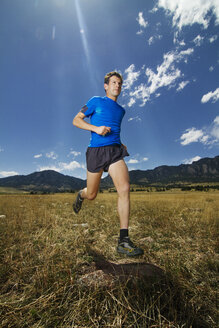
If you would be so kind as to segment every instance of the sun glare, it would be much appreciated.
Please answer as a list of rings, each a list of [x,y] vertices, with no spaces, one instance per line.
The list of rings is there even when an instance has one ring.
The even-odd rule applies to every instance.
[[[87,39],[85,31],[86,31],[86,27],[84,21],[81,10],[78,0],[75,0],[75,3],[77,15],[80,31],[82,42],[86,58],[88,66],[90,65],[90,54],[89,52]]]

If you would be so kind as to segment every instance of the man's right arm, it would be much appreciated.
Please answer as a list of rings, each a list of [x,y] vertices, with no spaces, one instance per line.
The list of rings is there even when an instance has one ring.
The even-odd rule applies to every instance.
[[[111,128],[110,127],[102,126],[95,126],[89,123],[84,120],[86,116],[85,115],[84,113],[80,112],[74,117],[73,121],[73,125],[74,125],[79,128],[82,129],[94,132],[100,135],[104,135],[110,132],[111,130]]]

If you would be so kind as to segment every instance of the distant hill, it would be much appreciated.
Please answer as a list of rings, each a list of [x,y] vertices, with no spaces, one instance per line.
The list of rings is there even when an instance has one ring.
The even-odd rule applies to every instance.
[[[219,155],[214,158],[204,158],[190,164],[182,164],[178,166],[160,166],[152,170],[134,170],[129,172],[130,178],[130,183],[137,185],[146,185],[158,183],[165,184],[177,183],[182,182],[189,182],[193,183],[198,182],[219,182]],[[111,179],[108,175],[102,182],[102,187],[104,188],[114,186]]]
[[[141,186],[159,183],[163,184],[180,183],[188,182],[192,183],[215,182],[219,182],[219,155],[214,158],[204,158],[191,164],[182,164],[178,166],[160,166],[152,170],[134,170],[129,172],[131,185],[132,184]],[[45,170],[47,171],[37,172],[27,175],[20,175],[4,178],[0,178],[0,187],[6,187],[15,188],[20,190],[40,192],[68,192],[74,190],[78,190],[86,186],[86,180],[64,175],[52,170]],[[101,188],[109,188],[113,186],[112,179],[108,176],[101,180]]]
[[[64,175],[52,170],[46,170],[41,172],[37,172],[27,175],[19,175],[10,177],[2,178],[0,180],[0,186],[5,187],[11,187],[27,191],[55,192],[59,192],[77,190],[82,188],[86,186],[86,181],[81,179]]]

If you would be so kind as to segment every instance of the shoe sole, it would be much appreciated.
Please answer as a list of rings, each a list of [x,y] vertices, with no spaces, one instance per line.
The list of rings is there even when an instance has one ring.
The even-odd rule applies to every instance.
[[[76,214],[78,214],[81,209],[83,201],[81,202],[79,210],[76,205],[79,195],[78,193],[76,200],[73,204],[73,209]]]
[[[144,254],[144,252],[142,251],[138,251],[140,252],[136,253],[133,251],[134,252],[129,252],[122,249],[117,248],[117,252],[120,254],[129,256],[130,257],[139,256]]]
[[[78,214],[80,210],[76,210],[73,204],[73,212],[74,210],[75,214]]]

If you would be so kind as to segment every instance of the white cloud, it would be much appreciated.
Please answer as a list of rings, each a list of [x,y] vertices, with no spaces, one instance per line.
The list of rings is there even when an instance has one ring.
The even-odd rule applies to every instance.
[[[213,103],[217,101],[219,98],[219,88],[218,88],[213,92],[209,91],[211,92],[208,93],[204,95],[203,96],[201,100],[202,103],[205,103],[211,100],[212,100]]]
[[[129,89],[130,89],[134,82],[136,82],[140,74],[140,71],[136,71],[135,73],[134,69],[135,71],[135,66],[136,65],[132,64],[125,70],[125,73],[127,76],[124,81],[123,84],[123,88],[124,90]]]
[[[46,157],[51,159],[55,159],[54,160],[58,158],[58,155],[53,151],[49,152],[51,153],[46,153]]]
[[[143,16],[143,12],[139,12],[137,19],[138,22],[141,27],[146,28],[148,26],[148,22],[146,21],[145,20]]]
[[[194,49],[193,48],[189,48],[186,50],[184,50],[179,53],[177,57],[179,57],[176,59],[183,59],[183,57],[187,55],[191,55],[194,51]]]
[[[136,159],[131,159],[126,163],[131,164],[136,164],[140,162]]]
[[[215,35],[210,38],[209,39],[210,43],[212,43],[217,40],[218,36],[216,35]]]
[[[194,128],[190,128],[185,131],[180,138],[181,142],[182,145],[184,146],[194,142],[201,142],[205,143],[207,140],[206,136],[205,136],[203,131],[201,130],[199,130],[193,127]]]
[[[140,85],[134,92],[129,95],[142,99],[144,105],[149,99],[151,94],[155,93],[159,88],[163,87],[170,86],[175,83],[176,80],[181,77],[181,71],[175,67],[175,63],[176,63],[184,59],[189,55],[193,53],[193,49],[190,48],[186,50],[179,52],[175,51],[164,54],[163,61],[161,65],[157,66],[156,72],[154,72],[149,68],[147,68],[145,73],[148,78],[148,85]]]
[[[186,44],[184,40],[180,41],[179,40],[179,45],[183,47],[183,46],[187,45]]]
[[[136,102],[137,101],[133,98],[130,98],[128,105],[127,103],[128,107],[132,107]]]
[[[200,156],[196,156],[190,159],[186,159],[182,162],[185,164],[192,164],[192,163],[197,161],[201,159],[201,157]]]
[[[157,38],[158,40],[162,39],[162,35],[153,35],[155,36],[151,36],[148,40],[148,44],[150,45],[154,43]]]
[[[138,35],[139,35],[143,34],[143,30],[140,30],[135,33]]]
[[[134,155],[134,157],[130,159],[127,163],[128,164],[132,164],[130,165],[136,164],[140,164],[149,160],[147,157],[142,157],[138,154]]]
[[[132,64],[126,69],[124,74],[127,74],[124,84],[125,93],[122,96],[127,98],[126,103],[130,108],[135,104],[137,100],[141,101],[140,106],[144,106],[150,99],[151,95],[160,96],[160,92],[157,92],[158,89],[165,87],[171,88],[172,87],[176,87],[176,81],[182,77],[183,75],[180,69],[177,67],[179,63],[183,61],[187,64],[188,57],[192,55],[194,51],[193,47],[188,49],[179,51],[179,49],[163,54],[163,62],[157,66],[155,70],[148,68],[145,69],[145,65],[139,70],[135,71],[135,66],[136,65]],[[177,91],[182,90],[190,81],[184,81],[179,84]],[[137,83],[140,77],[141,81],[145,79],[146,81],[137,85],[136,81]],[[135,82],[135,88],[132,87]],[[129,93],[125,92],[129,90]]]
[[[214,67],[212,66],[211,67],[210,65],[209,70],[211,73],[214,69]]]
[[[156,35],[156,38],[160,40],[161,40],[163,36],[161,35]]]
[[[179,33],[180,32],[176,31],[174,33],[174,39],[173,40],[174,44],[177,44],[182,47],[186,45],[184,40],[179,40]]]
[[[37,158],[35,159],[40,158],[42,157],[42,154],[37,154],[33,156],[35,157],[33,158]]]
[[[218,142],[219,140],[219,116],[217,116],[213,122],[213,124],[211,132],[212,137],[215,138],[214,142]]]
[[[203,128],[202,129],[190,128],[185,131],[180,138],[182,146],[190,145],[188,144],[195,142],[199,142],[205,145],[211,146],[215,144],[217,145],[219,142],[219,117],[218,115],[210,125]]]
[[[150,86],[148,88],[150,94],[152,94],[156,92],[156,90],[162,87],[171,85],[177,79],[181,76],[181,71],[177,68],[176,68],[172,65],[174,60],[173,55],[169,54],[164,57],[164,61],[161,65],[157,67],[157,71],[155,74],[151,69],[147,68],[146,71],[146,75],[148,78],[148,82],[150,82]]]
[[[194,42],[196,46],[201,46],[202,42],[203,44],[204,37],[202,37],[199,35],[195,38],[194,38],[193,42]]]
[[[141,121],[143,120],[138,116],[134,117],[132,117],[128,119],[128,122],[133,121],[138,121],[136,122]]]
[[[152,13],[156,13],[158,10],[157,6],[156,8],[155,6],[153,9],[148,12]]]
[[[209,25],[210,19],[209,13],[211,9],[216,18],[216,24],[219,24],[219,4],[218,0],[180,0],[176,1],[170,0],[158,0],[157,7],[165,9],[167,14],[171,14],[173,17],[172,24],[180,30],[181,30],[183,26],[190,25],[197,23],[202,25],[206,30]]]
[[[64,170],[71,171],[77,169],[75,168],[80,168],[82,167],[80,163],[76,161],[73,161],[69,163],[60,162],[59,164],[61,172],[62,171],[66,171]]]
[[[148,44],[151,45],[154,41],[154,37],[152,35],[148,40]]]
[[[176,91],[178,92],[185,88],[185,86],[190,82],[188,81],[181,81],[183,82],[179,83],[179,85]]]
[[[86,169],[85,168],[85,166],[76,161],[74,161],[67,163],[63,162],[59,162],[57,165],[53,165],[43,166],[39,167],[39,171],[49,170],[53,170],[62,173],[60,172],[67,171],[72,171],[78,168]]]
[[[150,96],[150,94],[149,89],[146,84],[141,83],[139,86],[135,87],[134,91],[130,92],[130,96],[134,99],[138,99],[142,101],[141,107],[142,105],[143,107],[148,100],[149,102]]]
[[[73,151],[71,150],[68,156],[71,155],[75,156],[76,157],[82,154],[80,153],[82,152]]]
[[[215,124],[219,125],[219,116],[217,116],[214,121]]]
[[[177,79],[181,77],[181,71],[177,68],[175,67],[175,63],[186,59],[187,56],[192,54],[194,50],[191,48],[188,49],[180,52],[176,51],[174,51],[164,54],[163,59],[163,61],[161,65],[157,66],[157,71],[155,74],[151,69],[147,68],[146,71],[146,76],[148,76],[148,81],[150,84],[147,89],[150,95],[156,92],[159,88],[173,85]],[[144,99],[147,100],[147,97]]]
[[[3,152],[4,150],[0,145],[0,152]]]
[[[7,177],[12,176],[18,175],[18,172],[14,171],[0,171],[0,177],[3,178]]]

